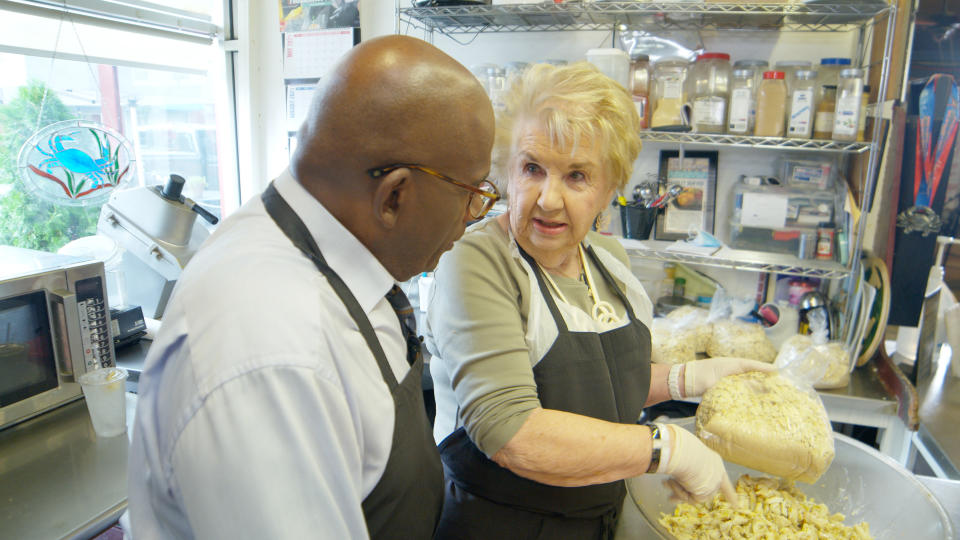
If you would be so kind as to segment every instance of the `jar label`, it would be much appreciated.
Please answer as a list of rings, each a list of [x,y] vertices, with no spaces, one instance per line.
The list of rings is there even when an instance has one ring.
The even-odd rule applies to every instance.
[[[730,116],[729,120],[728,131],[732,133],[746,133],[749,129],[749,122],[752,111],[752,92],[747,88],[740,88],[732,90],[731,97]]]
[[[695,126],[703,126],[718,127],[722,131],[725,117],[726,101],[723,97],[709,97],[699,98],[694,101],[693,110],[694,121]]]
[[[671,99],[682,99],[682,88],[683,84],[681,80],[670,78],[666,78],[663,83],[663,94],[662,98]]]
[[[789,135],[810,136],[812,125],[811,121],[812,117],[813,90],[794,90],[791,106],[788,130]]]
[[[856,135],[859,121],[860,96],[856,94],[841,97],[837,101],[836,112],[834,116],[833,133],[835,138],[838,135],[850,137]]]

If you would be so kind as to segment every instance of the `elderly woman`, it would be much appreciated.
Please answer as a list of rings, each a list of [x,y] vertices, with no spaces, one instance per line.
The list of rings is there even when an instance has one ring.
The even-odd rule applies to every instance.
[[[507,183],[508,211],[472,226],[440,262],[427,317],[427,344],[433,356],[431,367],[437,402],[435,432],[448,480],[438,538],[609,538],[625,495],[624,479],[652,471],[671,475],[677,492],[700,501],[722,490],[728,497],[734,494],[720,457],[689,433],[669,425],[637,425],[643,407],[671,398],[699,395],[723,375],[769,366],[739,359],[706,360],[673,367],[650,364],[651,302],[629,268],[629,258],[616,240],[590,231],[594,223],[629,179],[640,148],[638,115],[626,90],[585,62],[562,67],[535,65],[513,84],[498,120],[493,173]]]

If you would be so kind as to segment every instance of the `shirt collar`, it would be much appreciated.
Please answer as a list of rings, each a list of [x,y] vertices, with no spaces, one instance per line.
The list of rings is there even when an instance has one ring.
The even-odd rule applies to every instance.
[[[375,256],[316,199],[297,181],[287,169],[274,182],[276,189],[303,222],[318,246],[328,265],[336,272],[356,298],[365,313],[370,313],[374,307],[394,285],[395,280]]]

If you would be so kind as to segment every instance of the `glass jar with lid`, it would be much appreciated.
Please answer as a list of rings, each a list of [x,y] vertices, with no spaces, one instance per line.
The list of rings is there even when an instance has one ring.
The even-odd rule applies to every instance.
[[[818,73],[817,85],[822,91],[822,86],[827,85],[837,86],[839,82],[839,72],[843,69],[850,68],[852,63],[851,58],[837,57],[831,58],[822,58],[817,69]]]
[[[756,119],[755,126],[755,135],[769,137],[783,137],[784,131],[787,92],[784,80],[785,74],[781,71],[768,71],[763,74],[763,80],[758,90]]]
[[[820,91],[821,97],[817,102],[817,106],[814,124],[814,130],[813,137],[816,139],[832,139],[835,106],[836,102],[836,91],[837,89],[835,85],[822,85]]]
[[[788,94],[792,92],[793,86],[796,79],[796,72],[801,71],[812,70],[812,62],[808,61],[793,60],[777,61],[773,70],[782,71],[786,74],[784,80],[787,88]]]
[[[870,118],[867,113],[871,88],[869,85],[864,85],[861,103],[859,123],[858,130],[857,141],[862,142],[867,141],[867,132],[871,126],[867,125]]]
[[[751,135],[754,129],[755,115],[755,101],[756,89],[753,69],[733,69],[732,74],[730,101],[727,129],[727,133],[741,135]]]
[[[492,105],[495,110],[501,110],[505,108],[504,98],[507,86],[506,71],[503,67],[496,66],[487,67],[487,82],[488,94],[491,101]]]
[[[725,128],[731,71],[729,59],[729,54],[712,52],[699,55],[690,70],[687,80],[687,94],[692,104],[692,117],[691,122],[694,131],[701,133],[723,133]]]
[[[863,71],[855,68],[841,70],[839,77],[839,84],[837,88],[837,92],[832,139],[840,141],[851,142],[856,140],[858,135],[863,89]]]
[[[792,88],[788,90],[789,94],[787,102],[788,108],[787,131],[787,138],[808,138],[812,136],[815,112],[815,101],[817,72],[810,70],[799,70],[794,73],[795,79]]]
[[[650,128],[683,125],[682,108],[686,98],[684,90],[684,83],[690,63],[687,59],[680,57],[667,57],[659,60],[654,64],[650,98],[653,112],[651,116]]]
[[[630,58],[630,71],[629,80],[630,84],[629,88],[641,122],[641,128],[647,128],[649,121],[650,65],[649,56],[645,54],[635,53],[631,53]]]
[[[767,61],[758,59],[741,59],[734,62],[733,69],[751,69],[754,74],[754,90],[758,89],[761,81],[762,81],[762,73],[768,70],[769,64]]]

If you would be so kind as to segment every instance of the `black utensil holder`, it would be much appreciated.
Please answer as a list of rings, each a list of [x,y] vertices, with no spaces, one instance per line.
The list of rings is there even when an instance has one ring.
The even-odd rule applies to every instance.
[[[625,238],[644,240],[649,239],[651,233],[654,225],[659,208],[647,208],[636,206],[620,206],[620,215],[623,234]]]

